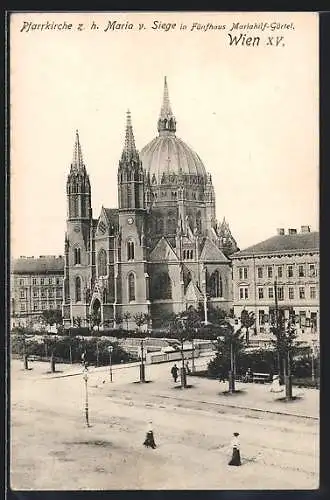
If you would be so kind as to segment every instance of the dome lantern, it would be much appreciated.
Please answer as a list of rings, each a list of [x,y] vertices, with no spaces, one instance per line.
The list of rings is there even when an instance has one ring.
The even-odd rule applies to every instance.
[[[166,75],[164,78],[164,86],[163,101],[158,122],[158,131],[160,135],[162,135],[170,133],[174,134],[176,131],[176,120],[173,114],[170,103]]]

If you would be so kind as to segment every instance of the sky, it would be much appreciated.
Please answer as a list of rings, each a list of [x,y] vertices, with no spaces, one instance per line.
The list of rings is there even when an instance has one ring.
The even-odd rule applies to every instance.
[[[167,76],[171,105],[177,121],[177,135],[196,151],[211,174],[216,194],[216,211],[218,220],[226,218],[241,249],[273,236],[278,228],[298,228],[309,224],[313,230],[318,230],[319,135],[318,94],[318,16],[314,13],[97,13],[46,13],[12,14],[10,35],[11,189],[11,253],[13,257],[63,254],[66,223],[66,181],[72,158],[76,128],[79,132],[83,155],[91,181],[93,217],[98,217],[102,206],[117,207],[117,168],[123,145],[127,108],[131,111],[136,144],[139,151],[157,135],[157,122],[162,100],[164,75]],[[230,29],[236,23],[275,22],[294,26],[274,30]],[[47,22],[74,24],[71,30],[22,30],[23,23],[41,24]],[[259,46],[229,46],[230,35],[260,36]],[[108,20],[134,24],[133,30],[106,30]],[[202,31],[190,28],[193,22],[226,26],[222,29]],[[172,30],[152,29],[154,20],[177,25]],[[267,37],[285,37],[278,47],[266,45]],[[78,23],[83,23],[83,31],[76,30]],[[100,28],[91,30],[93,20]],[[143,23],[146,29],[138,30],[138,23]],[[180,23],[186,24],[187,30],[180,30]]]

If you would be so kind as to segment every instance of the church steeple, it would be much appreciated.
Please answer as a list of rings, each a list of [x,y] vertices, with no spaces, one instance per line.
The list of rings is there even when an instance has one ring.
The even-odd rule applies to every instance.
[[[78,130],[76,131],[73,155],[70,170],[67,180],[67,190],[68,212],[68,219],[72,220],[73,219],[79,220],[84,219],[88,220],[91,216],[91,190],[89,178],[83,159]]]
[[[164,78],[164,84],[163,101],[158,122],[158,131],[161,135],[165,133],[176,133],[176,120],[171,108],[169,97],[167,81],[166,75]]]
[[[127,111],[125,137],[124,146],[119,164],[118,173],[118,193],[119,209],[129,209],[144,208],[144,177],[142,165],[136,148],[130,111]]]

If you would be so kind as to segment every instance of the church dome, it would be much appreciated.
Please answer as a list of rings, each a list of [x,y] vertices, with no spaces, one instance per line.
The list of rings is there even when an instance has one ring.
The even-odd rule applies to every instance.
[[[183,141],[175,135],[176,127],[176,121],[171,109],[168,93],[167,82],[165,77],[163,106],[162,106],[158,123],[159,136],[155,138],[142,149],[140,153],[140,159],[142,162],[143,168],[150,177],[151,182],[155,178],[157,183],[161,183],[162,178],[165,173],[166,176],[175,175],[185,175],[198,176],[206,179],[207,173],[202,161],[198,155]]]

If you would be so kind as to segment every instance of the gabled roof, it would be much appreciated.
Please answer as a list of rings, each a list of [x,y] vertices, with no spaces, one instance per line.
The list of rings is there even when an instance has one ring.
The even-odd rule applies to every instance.
[[[191,301],[195,300],[198,301],[202,301],[203,299],[204,298],[202,293],[198,287],[196,283],[191,280],[188,285],[186,290],[185,297],[186,299]]]
[[[319,251],[319,232],[308,232],[302,233],[280,235],[276,235],[255,245],[249,247],[233,254],[230,258],[240,258],[240,257],[258,254],[273,254],[287,252],[301,251],[305,252],[314,251]]]
[[[14,259],[11,264],[11,273],[14,274],[64,274],[64,259],[62,255],[58,257],[48,255],[50,256],[42,256],[38,258],[30,257],[26,257],[22,258]]]
[[[211,239],[207,237],[205,240],[204,246],[202,251],[201,254],[200,260],[202,261],[219,262],[229,262],[229,261],[225,256],[221,250],[213,243]]]
[[[110,225],[118,225],[119,215],[118,209],[116,209],[104,208],[105,213]]]
[[[163,236],[157,243],[156,245],[150,254],[150,259],[153,261],[178,261],[178,258],[172,247],[166,238]]]

